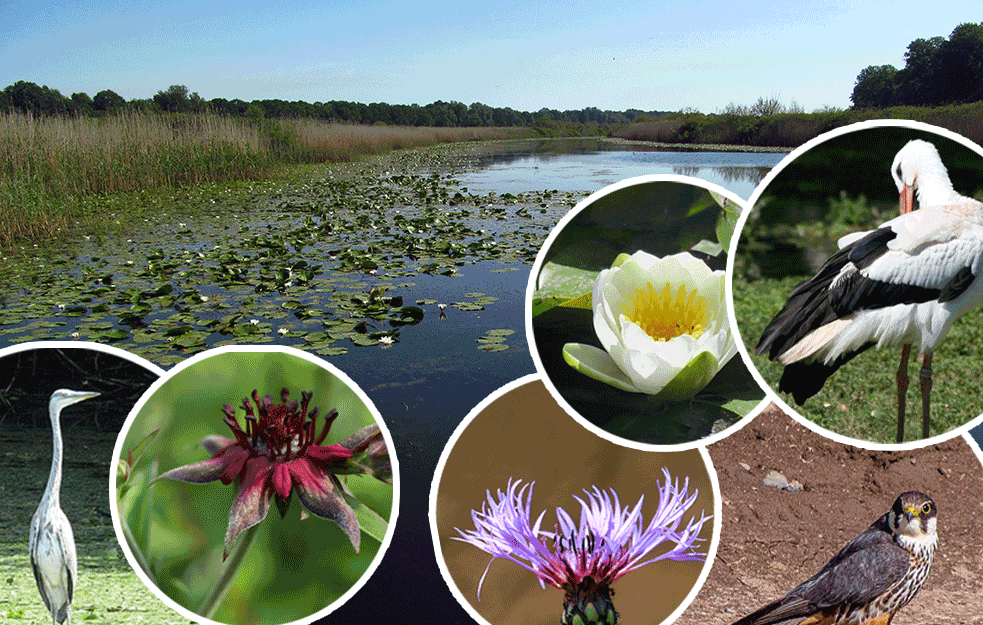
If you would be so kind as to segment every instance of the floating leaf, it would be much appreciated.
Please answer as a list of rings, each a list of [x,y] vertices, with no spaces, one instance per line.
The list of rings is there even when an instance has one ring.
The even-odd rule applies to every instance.
[[[499,343],[491,343],[487,344],[483,344],[479,346],[480,350],[488,352],[496,352],[508,350],[509,346],[505,344]]]
[[[487,334],[491,336],[503,336],[501,337],[509,336],[515,333],[515,331],[511,329],[492,329],[487,331]]]

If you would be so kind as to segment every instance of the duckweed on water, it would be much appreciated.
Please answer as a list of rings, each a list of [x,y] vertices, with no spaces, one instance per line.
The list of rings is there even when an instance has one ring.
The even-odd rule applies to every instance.
[[[393,346],[401,333],[424,319],[440,294],[424,292],[411,279],[425,274],[448,280],[467,275],[468,266],[487,260],[501,264],[495,271],[517,270],[531,263],[550,228],[583,194],[548,191],[524,194],[474,194],[446,173],[426,173],[411,157],[422,150],[345,167],[312,169],[310,177],[276,189],[269,185],[225,195],[211,187],[161,203],[144,222],[119,229],[120,235],[96,235],[70,249],[7,262],[6,275],[21,277],[7,287],[0,316],[0,341],[10,343],[42,339],[79,339],[116,344],[165,365],[212,346],[233,343],[279,343],[306,347],[322,355],[339,354],[354,346]],[[448,305],[466,312],[479,312],[498,298],[476,292]],[[482,345],[504,345],[498,340]]]

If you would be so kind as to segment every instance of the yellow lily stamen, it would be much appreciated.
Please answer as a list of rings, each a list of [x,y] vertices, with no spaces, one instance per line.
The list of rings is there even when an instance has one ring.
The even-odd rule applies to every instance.
[[[667,283],[659,290],[650,282],[646,282],[628,296],[623,313],[628,320],[637,325],[656,341],[665,342],[685,334],[698,338],[703,334],[711,321],[711,316],[706,299],[696,289],[687,289],[686,285],[680,284],[674,294],[674,285]]]

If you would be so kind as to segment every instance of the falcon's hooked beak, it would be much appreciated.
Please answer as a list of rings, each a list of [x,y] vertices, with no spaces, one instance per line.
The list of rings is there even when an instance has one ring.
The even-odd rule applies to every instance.
[[[927,536],[935,533],[935,525],[936,521],[935,517],[923,518],[928,512],[921,506],[910,506],[903,509],[902,514],[903,522],[899,523],[898,529],[904,534],[915,536]]]
[[[914,206],[914,186],[917,179],[917,175],[910,185],[905,183],[901,189],[899,201],[899,214],[903,215],[912,211]]]

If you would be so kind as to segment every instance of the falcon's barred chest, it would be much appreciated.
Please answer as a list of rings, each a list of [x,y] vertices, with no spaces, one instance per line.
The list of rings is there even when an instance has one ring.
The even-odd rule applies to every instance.
[[[929,572],[937,543],[933,541],[930,545],[919,545],[910,550],[910,565],[906,574],[884,594],[869,604],[856,608],[853,613],[843,619],[840,623],[868,623],[885,614],[890,614],[889,622],[893,615],[912,600],[917,595]]]

